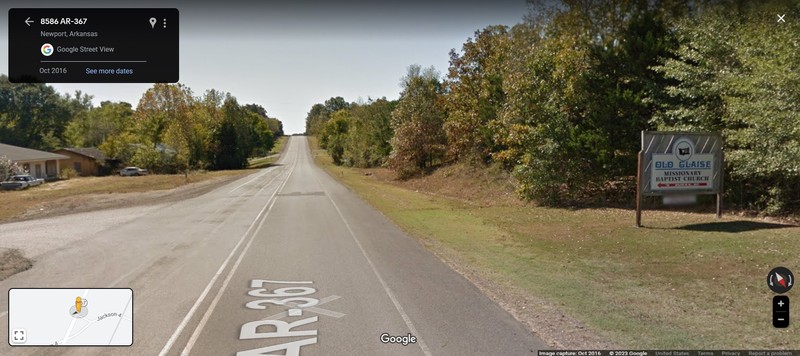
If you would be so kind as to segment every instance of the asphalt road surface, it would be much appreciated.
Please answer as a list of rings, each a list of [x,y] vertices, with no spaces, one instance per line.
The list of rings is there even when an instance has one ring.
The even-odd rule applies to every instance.
[[[38,256],[32,269],[0,282],[0,334],[8,335],[8,289],[28,287],[71,288],[131,288],[133,292],[133,345],[129,347],[11,347],[7,341],[0,344],[1,355],[260,355],[488,355],[532,355],[545,344],[464,278],[315,165],[305,137],[292,137],[277,165],[256,172],[199,197],[159,206],[99,231],[85,222],[91,219],[77,218],[61,231],[55,229],[51,234],[75,234],[68,244]],[[416,340],[407,344],[382,342],[381,335],[404,336],[410,341],[409,333]],[[24,223],[45,225],[48,219]],[[0,224],[0,247],[4,227]]]

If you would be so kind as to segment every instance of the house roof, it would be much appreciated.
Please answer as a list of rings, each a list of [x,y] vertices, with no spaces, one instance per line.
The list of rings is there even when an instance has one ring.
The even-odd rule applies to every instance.
[[[70,157],[58,154],[16,146],[0,143],[0,156],[4,156],[13,162],[24,161],[35,161],[52,160],[67,159]]]
[[[89,147],[85,148],[63,148],[57,151],[66,151],[74,153],[90,158],[97,160],[104,160],[107,158],[105,154],[97,148],[93,147]]]

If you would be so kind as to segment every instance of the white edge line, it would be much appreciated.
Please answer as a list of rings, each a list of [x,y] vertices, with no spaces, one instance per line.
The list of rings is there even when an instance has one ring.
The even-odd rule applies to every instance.
[[[276,201],[275,196],[284,188],[296,166],[297,162],[296,159],[293,165],[280,187],[274,191],[270,198],[269,205],[265,213],[258,226],[251,236],[248,242],[242,250],[239,256],[226,277],[217,293],[190,338],[180,356],[188,356],[195,343],[199,337],[204,327],[222,296],[246,253],[257,235],[263,226]]]
[[[333,199],[330,196],[330,194],[325,194],[333,205],[362,254],[370,266],[375,275],[394,305],[412,334],[416,336],[420,347],[425,355],[430,356],[432,355],[429,349],[414,325],[410,318],[406,313],[393,293],[384,280],[360,243],[347,220],[343,215],[340,209]],[[324,190],[324,186],[321,181],[317,177],[317,180]]]
[[[271,171],[271,170],[267,169],[271,167],[269,167],[264,169],[265,172],[261,173],[249,180],[241,184],[228,192],[228,193],[232,193],[240,188],[245,185],[261,177],[267,173]]]
[[[174,343],[187,325],[189,321],[197,310],[199,306],[203,301],[218,278],[222,273],[227,265],[235,254],[239,247],[244,241],[252,229],[270,205],[268,201],[250,225],[248,229],[239,240],[225,260],[194,304],[160,352],[158,356],[163,356],[170,350]]]

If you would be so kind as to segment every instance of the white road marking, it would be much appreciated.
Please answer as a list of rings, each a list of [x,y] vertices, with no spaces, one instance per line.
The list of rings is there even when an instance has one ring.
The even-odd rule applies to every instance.
[[[156,256],[156,257],[142,262],[141,264],[121,276],[109,285],[112,287],[116,286],[125,279],[138,272],[143,268],[147,266],[151,266],[160,256]],[[238,199],[248,193],[244,192],[240,194],[228,204],[220,207],[203,219],[198,223],[203,223],[215,217],[221,211],[239,203]],[[263,186],[256,194],[259,194],[263,189],[271,184],[280,175],[276,175]],[[225,224],[226,220],[222,220],[212,231],[211,235]],[[177,243],[173,243],[171,246],[177,245]],[[168,276],[162,276],[165,280]],[[182,236],[188,233],[188,232],[184,232]],[[260,177],[264,175],[259,175]],[[173,272],[177,270],[176,268]]]
[[[182,271],[185,266],[189,264],[188,258],[196,255],[198,252],[196,249],[184,255],[184,261],[180,263],[174,268],[164,275],[160,276],[160,279],[165,281],[170,280],[173,276]],[[224,222],[217,225],[209,232],[207,237],[198,242],[205,243],[209,239],[215,235],[225,224],[230,216],[222,221]],[[277,175],[274,177],[258,190],[255,195],[258,195],[274,181],[281,176]],[[146,304],[149,300],[146,300],[137,304],[141,306]],[[139,295],[148,295],[146,291]]]
[[[271,171],[268,166],[268,168],[263,169],[266,171],[264,172],[259,174],[255,177],[241,184],[230,191],[228,192],[231,193],[232,193],[240,188],[245,185],[261,177]]]
[[[182,356],[188,355],[190,352],[215,308],[218,303],[246,253],[255,239],[265,222],[268,215],[271,211],[276,201],[275,197],[285,186],[292,174],[297,164],[297,158],[282,184],[277,190],[275,190],[270,198],[269,207],[260,222],[257,228],[251,236],[250,239],[239,255],[239,256],[226,277],[212,302],[181,353]]]
[[[338,318],[345,316],[346,314],[338,312],[332,311],[317,307],[319,306],[338,299],[342,297],[336,295],[332,295],[319,300],[317,305],[313,307],[303,308],[300,310],[306,310],[311,311],[316,313],[333,317]],[[287,316],[290,316],[288,312],[284,311],[285,312],[278,313],[261,320],[279,320]],[[300,303],[285,303],[290,306],[295,306]]]
[[[410,318],[406,313],[395,296],[382,277],[362,246],[347,220],[342,213],[339,207],[331,197],[331,195],[326,193],[325,195],[333,205],[344,224],[364,257],[370,266],[375,275],[389,297],[412,334],[416,336],[420,347],[425,355],[430,356],[432,355],[426,344],[423,340],[420,333],[418,332]],[[317,176],[317,180],[323,190],[325,190],[324,186]]]
[[[250,232],[271,204],[268,201],[250,225],[246,232],[242,236],[208,284],[201,295],[198,298],[194,304],[160,352],[159,356],[165,355],[171,348],[196,311],[228,264],[237,251],[239,247],[246,239]],[[275,193],[271,196],[274,197]]]

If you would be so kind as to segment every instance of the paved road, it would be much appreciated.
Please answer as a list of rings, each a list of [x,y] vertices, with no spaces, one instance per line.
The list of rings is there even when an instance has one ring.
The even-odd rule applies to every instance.
[[[128,287],[134,290],[134,342],[132,347],[102,348],[98,347],[12,348],[6,342],[0,343],[0,354],[71,355],[219,355],[296,354],[297,349],[303,355],[530,355],[546,345],[470,283],[313,164],[306,138],[293,136],[278,165],[260,171],[201,196],[171,204],[135,216],[121,224],[100,231],[87,227],[90,234],[38,257],[34,268],[0,282],[0,334],[8,335],[8,288],[19,287]],[[415,335],[417,342],[406,345],[382,343],[380,339],[383,333],[395,336]],[[76,219],[75,227],[85,219]],[[3,234],[0,224],[0,247]]]

